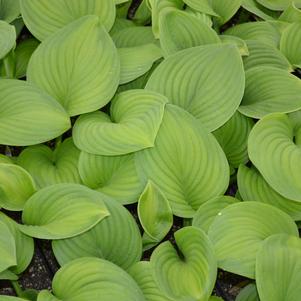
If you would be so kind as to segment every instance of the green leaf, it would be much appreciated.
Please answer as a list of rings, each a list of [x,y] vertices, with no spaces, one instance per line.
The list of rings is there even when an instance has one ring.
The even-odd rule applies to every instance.
[[[131,20],[121,18],[117,17],[113,26],[111,30],[110,31],[110,35],[112,36],[124,29],[132,27],[136,27],[136,24]]]
[[[266,203],[271,205],[277,207],[288,214],[296,221],[301,220],[301,202],[293,201],[284,197],[278,193],[271,187],[254,167],[250,168],[243,165],[238,168],[237,180],[239,191],[244,201],[253,201]]]
[[[36,238],[45,239],[61,239],[75,236],[85,232],[90,229],[103,219],[110,215],[103,201],[103,195],[78,184],[56,184],[42,189],[37,192],[27,201],[22,214],[22,220],[25,225],[19,225],[19,229],[25,234]]]
[[[240,113],[250,117],[259,119],[271,113],[277,112],[286,113],[296,111],[301,108],[301,81],[295,76],[284,70],[272,67],[263,66],[261,67],[255,67],[246,71],[246,84],[245,93],[241,104],[239,108]]]
[[[242,0],[242,7],[248,11],[254,14],[264,20],[272,20],[275,18],[277,18],[277,12],[272,11],[261,5],[255,0]]]
[[[290,62],[292,64],[296,67],[301,68],[301,55],[300,51],[301,35],[301,22],[297,23],[294,23],[288,26],[284,31],[281,38],[280,44],[280,48],[281,52],[285,55]]]
[[[55,138],[63,133],[71,127],[70,120],[63,107],[50,96],[39,89],[23,81],[8,79],[1,79],[0,84],[0,144],[9,145],[15,145],[20,146],[38,144]]]
[[[14,161],[11,159],[13,158],[2,154],[0,154],[0,163],[13,164],[14,164]]]
[[[157,93],[143,90],[131,90],[119,94],[113,99],[110,110],[111,117],[102,112],[96,112],[82,116],[77,120],[73,129],[73,136],[75,144],[81,150],[94,154],[109,156],[126,154],[137,151],[141,149],[152,147],[153,145],[163,117],[164,109],[167,99],[163,96]]]
[[[140,46],[124,48],[119,48],[118,52],[120,60],[120,84],[124,84],[129,82],[139,77],[149,71],[154,63],[162,57],[162,52],[160,48],[154,44],[146,44]]]
[[[49,0],[20,0],[21,10],[22,16],[27,27],[36,38],[41,41],[55,33],[61,28],[83,16],[91,15],[95,15],[99,17],[99,22],[109,31],[114,23],[116,10],[114,1],[110,0],[101,0],[103,1],[91,0],[84,1],[80,0],[53,0],[49,6]]]
[[[251,283],[243,288],[239,293],[235,300],[236,301],[260,301],[258,294],[257,289],[255,284]]]
[[[68,138],[56,147],[54,151],[49,147],[45,145],[37,145],[28,147],[22,151],[17,160],[17,163],[29,172],[32,176],[37,184],[38,188],[42,188],[53,184],[66,183],[81,183],[80,176],[78,170],[78,164],[80,152],[74,145],[72,138]]]
[[[227,44],[235,45],[238,49],[242,57],[243,56],[247,56],[249,55],[249,51],[247,45],[245,41],[237,37],[229,35],[221,35],[219,36],[222,43]]]
[[[124,269],[128,269],[132,265],[140,260],[142,253],[142,243],[139,229],[133,217],[124,207],[113,200],[103,200],[110,213],[110,216],[106,218],[95,226],[90,230],[80,235],[67,239],[53,241],[52,246],[55,256],[61,266],[62,266],[75,259],[83,257],[96,257],[105,259],[114,263]]]
[[[213,134],[223,149],[227,157],[229,163],[232,167],[236,168],[243,163],[247,163],[248,159],[247,144],[248,137],[251,130],[254,124],[253,120],[244,116],[237,111],[231,118],[230,120],[225,123],[222,127],[213,132]]]
[[[206,233],[208,233],[209,228],[213,221],[220,211],[230,205],[238,202],[239,200],[236,199],[230,196],[219,196],[209,200],[200,206],[196,213],[195,214],[192,221],[192,226],[194,226],[201,229]]]
[[[16,251],[16,247],[14,237],[12,233],[10,231],[6,224],[1,221],[0,222],[0,273],[4,271],[8,268],[17,264]]]
[[[27,171],[20,167],[16,165],[12,164],[0,163],[0,206],[8,210],[15,211],[22,211],[26,202],[36,190],[36,186],[33,179]]]
[[[142,291],[145,297],[146,301],[174,301],[174,299],[171,299],[164,294],[159,288],[154,278],[153,272],[153,268],[150,262],[146,261],[140,261],[132,266],[129,270],[129,273],[137,283]]]
[[[11,23],[13,21],[19,16],[20,12],[20,8],[19,1],[17,0],[1,0],[0,3],[0,20],[3,20],[7,22],[7,23]]]
[[[285,9],[281,15],[280,14],[279,20],[286,22],[291,22],[289,23],[297,22],[301,22],[301,10],[297,8],[294,2],[292,2],[291,5],[290,5]]]
[[[166,57],[184,49],[202,45],[220,43],[220,40],[216,32],[212,29],[204,22],[200,21],[197,17],[192,15],[188,13],[177,9],[171,8],[167,8],[162,11],[159,18],[160,38],[160,42],[163,52]]]
[[[15,274],[20,274],[26,270],[26,269],[29,265],[32,259],[34,252],[34,242],[32,238],[25,235],[19,230],[18,225],[15,221],[4,214],[4,213],[0,212],[0,221],[6,225],[14,239],[16,248],[16,266],[10,268],[9,270]]]
[[[148,182],[138,201],[138,214],[139,220],[145,232],[143,237],[144,239],[144,243],[159,243],[167,234],[171,228],[173,224],[173,217],[171,208],[167,199],[160,189],[151,181]]]
[[[281,34],[278,28],[267,22],[261,21],[256,22],[250,22],[241,24],[231,27],[224,32],[228,35],[233,35],[238,37],[244,40],[254,40],[263,42],[277,48],[279,44]]]
[[[301,241],[299,237],[297,237],[286,235],[273,235],[264,242],[257,255],[256,264],[256,282],[259,295],[261,301],[270,301],[268,300],[278,301],[285,300],[296,301],[300,300],[301,288],[300,289],[301,267]]]
[[[241,6],[242,0],[211,0],[212,9],[215,11],[218,16],[217,19],[219,24],[224,24],[232,18]]]
[[[6,271],[0,272],[0,280],[18,280],[18,276],[13,273],[9,270],[4,270]]]
[[[266,238],[274,234],[283,233],[298,236],[298,230],[295,223],[288,215],[277,208],[270,205],[257,202],[240,202],[229,206],[219,212],[209,229],[209,237],[213,244],[218,261],[218,267],[229,272],[244,276],[253,279],[255,278],[255,261],[258,250]]]
[[[25,299],[17,297],[9,296],[1,295],[1,301],[27,301],[29,300]],[[51,301],[57,301],[55,300],[48,300]],[[47,301],[45,300],[47,299],[43,300],[43,301]]]
[[[0,20],[0,59],[4,58],[8,53],[15,45],[16,35],[15,27],[5,22]]]
[[[165,195],[168,200],[175,215],[188,218],[192,217],[199,206],[211,198],[223,194],[228,186],[229,178],[229,167],[225,155],[215,139],[195,118],[177,106],[171,105],[167,105],[165,110],[164,117],[153,148],[146,149],[135,154],[138,171],[141,176],[141,179],[153,181]]]
[[[272,10],[280,11],[284,10],[293,2],[297,7],[301,7],[301,1],[299,0],[255,0],[259,3],[264,6]]]
[[[216,12],[214,11],[210,0],[183,0],[185,4],[186,4],[190,7],[199,12],[214,16],[217,16]]]
[[[117,266],[105,260],[94,258],[83,258],[72,261],[61,268],[56,274],[52,282],[53,293],[58,299],[63,300],[81,301],[85,300],[94,301],[110,301],[114,300],[131,301],[146,301],[140,289],[135,281],[123,270]]]
[[[222,301],[224,300],[220,297],[215,296],[211,296],[209,299],[209,301]]]
[[[261,41],[251,40],[246,41],[249,51],[249,56],[243,58],[243,61],[245,69],[246,70],[250,69],[254,67],[267,66],[273,67],[285,70],[290,72],[294,70],[291,65],[285,56],[274,46],[265,43]]]
[[[29,62],[27,75],[28,81],[37,85],[51,95],[62,104],[71,117],[72,116],[94,111],[106,105],[112,98],[117,88],[119,81],[119,60],[117,51],[112,40],[104,28],[99,26],[99,19],[95,16],[87,16],[71,23],[54,34],[42,43],[33,54]]]
[[[185,227],[175,233],[175,239],[177,246],[178,252],[169,241],[163,243],[156,248],[151,257],[151,264],[154,270],[155,279],[160,289],[171,298],[178,300],[190,300],[207,301],[212,293],[217,273],[216,260],[212,245],[207,236],[202,230],[194,227]]]
[[[145,88],[166,95],[170,102],[183,108],[189,112],[202,122],[210,131],[212,131],[223,125],[234,114],[240,103],[243,95],[245,81],[242,60],[239,52],[236,46],[232,45],[219,45],[215,44],[190,48],[177,53],[169,57],[158,66],[151,76]]]
[[[201,21],[206,24],[210,27],[214,26],[213,25],[212,16],[197,11],[188,6],[187,6],[184,11],[195,17],[196,17]]]
[[[248,148],[250,159],[271,187],[283,196],[289,199],[301,202],[301,184],[299,180],[300,178],[301,166],[300,138],[300,128],[297,130],[294,129],[294,125],[287,115],[279,113],[275,113],[267,116],[260,120],[254,127],[249,136]]]
[[[151,19],[151,12],[148,6],[147,5],[147,0],[142,0],[142,1],[139,6],[135,13],[135,14],[132,20],[137,24],[142,25],[149,24]]]

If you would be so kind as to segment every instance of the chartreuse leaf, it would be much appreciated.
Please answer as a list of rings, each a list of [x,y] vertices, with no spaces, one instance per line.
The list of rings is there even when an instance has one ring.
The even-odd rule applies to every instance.
[[[164,194],[170,203],[173,212],[176,216],[191,218],[199,206],[211,198],[223,194],[228,186],[229,178],[229,167],[225,155],[215,139],[195,118],[177,106],[171,105],[167,105],[165,110],[164,117],[153,148],[146,149],[135,154],[138,171],[142,180],[144,177],[145,183],[148,179],[154,182]]]
[[[301,203],[299,202],[288,199],[278,193],[271,187],[254,167],[250,168],[243,165],[242,164],[239,168],[237,176],[237,180],[239,191],[244,201],[254,201],[266,203],[277,207],[288,214],[295,220],[301,220]]]
[[[80,176],[78,170],[78,163],[80,152],[74,145],[72,138],[68,138],[56,147],[54,151],[49,147],[45,145],[37,145],[29,147],[23,150],[17,159],[17,163],[29,172],[32,176],[37,184],[38,188],[42,188],[53,184],[66,183],[81,183]]]
[[[241,55],[242,56],[247,56],[249,55],[249,51],[247,45],[245,41],[235,36],[227,35],[220,35],[219,37],[222,43],[226,44],[230,44],[234,45],[238,48]]]
[[[208,232],[210,226],[214,220],[215,218],[221,210],[230,205],[238,202],[239,200],[236,199],[230,196],[219,196],[209,200],[200,206],[199,208],[195,214],[192,221],[192,226],[194,226],[201,229],[206,233]]]
[[[134,80],[144,74],[151,69],[152,65],[158,60],[162,57],[162,52],[160,48],[154,44],[147,44],[139,46],[124,48],[119,48],[118,52],[120,60],[120,84],[124,84]]]
[[[260,4],[255,0],[242,0],[242,7],[248,11],[254,14],[264,20],[272,20],[275,18],[277,18],[277,12],[270,10]]]
[[[40,45],[31,57],[28,67],[27,76],[28,80],[40,87],[51,95],[62,104],[71,117],[72,116],[94,111],[106,105],[112,98],[117,88],[119,81],[119,66],[120,64],[117,51],[112,40],[104,28],[99,26],[99,19],[95,16],[87,16],[75,21],[58,31],[42,43]]]
[[[110,215],[103,201],[103,195],[84,186],[76,184],[56,184],[42,189],[37,192],[27,201],[22,214],[22,220],[25,225],[19,225],[19,229],[24,233],[35,238],[48,239],[61,239],[75,236],[85,232],[90,229],[103,219]]]
[[[127,18],[128,12],[131,4],[132,3],[128,1],[124,1],[119,3],[115,1],[116,5],[117,3],[116,10],[116,17],[121,18]],[[128,3],[123,3],[126,2]]]
[[[0,222],[4,223],[7,227],[12,235],[14,239],[16,248],[16,265],[10,268],[10,271],[16,274],[21,274],[29,265],[32,259],[34,252],[34,242],[32,238],[25,235],[19,230],[18,225],[15,221],[4,214],[4,213],[0,212]]]
[[[148,182],[138,201],[138,214],[139,220],[145,232],[143,237],[143,241],[144,245],[155,245],[161,241],[167,234],[171,228],[173,223],[173,217],[171,208],[169,203],[167,199],[160,189],[151,181]]]
[[[122,30],[127,28],[134,27],[137,25],[131,20],[120,18],[117,17],[113,26],[111,30],[110,31],[110,35],[112,36],[118,32]]]
[[[259,296],[261,301],[267,301],[271,300],[276,301],[285,300],[296,301],[300,300],[301,289],[299,284],[301,276],[301,238],[282,234],[284,235],[274,235],[268,238],[263,244],[257,255],[256,264],[256,282]]]
[[[7,155],[0,154],[0,163],[13,164],[14,162],[11,157],[5,156]]]
[[[300,128],[295,129],[293,123],[286,114],[275,113],[267,116],[260,120],[254,127],[249,136],[248,150],[251,161],[256,167],[271,187],[283,196],[289,199],[301,202],[301,185],[300,180],[301,165],[300,136]]]
[[[263,42],[277,48],[279,44],[280,40],[281,33],[276,27],[271,24],[267,22],[261,21],[256,22],[251,22],[239,24],[235,26],[231,27],[224,32],[228,35],[233,35],[238,37],[244,40],[255,40]]]
[[[286,22],[292,22],[290,23],[297,22],[301,22],[301,10],[297,8],[294,2],[293,2],[283,11],[284,12],[280,15],[279,20]]]
[[[213,133],[219,143],[223,149],[227,157],[229,164],[233,167],[238,167],[239,165],[248,161],[247,142],[249,134],[254,124],[253,120],[244,116],[237,111],[224,125],[215,131]]]
[[[299,0],[256,0],[257,2],[266,7],[272,10],[281,11],[285,9],[293,2],[294,2],[297,7],[301,7],[301,1]]]
[[[246,41],[249,51],[249,56],[244,57],[243,60],[245,71],[254,67],[264,66],[268,66],[277,68],[285,70],[290,72],[294,70],[291,65],[285,56],[274,46],[265,43],[261,41],[253,40],[248,40]]]
[[[218,15],[217,20],[220,25],[224,24],[231,19],[241,6],[242,0],[211,0],[211,4],[212,8],[217,15]]]
[[[36,186],[33,179],[28,172],[21,167],[13,164],[0,163],[0,206],[8,210],[15,211],[22,211],[26,202],[36,190]]]
[[[235,300],[236,301],[260,301],[257,290],[256,285],[253,283],[251,283],[243,288],[239,293]]]
[[[294,23],[288,26],[284,31],[281,38],[280,45],[280,50],[295,67],[301,68],[301,55],[300,51],[301,39],[301,22],[297,23]]]
[[[205,23],[201,21],[196,17],[186,12],[177,9],[171,8],[165,8],[161,13],[159,18],[160,38],[160,42],[163,52],[166,57],[184,49],[202,45],[220,43],[220,40],[216,32],[212,29]]]
[[[170,297],[177,300],[191,300],[204,301],[208,300],[212,292],[216,278],[217,272],[216,260],[211,242],[203,231],[195,227],[185,227],[175,233],[175,240],[179,251],[176,250],[169,241],[163,243],[155,249],[151,256],[151,264],[154,270],[155,279],[160,289]]]
[[[0,20],[3,20],[9,23],[13,21],[19,16],[20,12],[20,8],[19,1],[17,0],[1,0],[0,3]]]
[[[62,301],[60,300],[55,297],[47,290],[43,290],[39,292],[38,296],[37,301]]]
[[[211,16],[201,12],[199,12],[188,6],[185,8],[185,12],[189,13],[191,15],[198,18],[198,19],[206,24],[210,27],[212,27],[213,23],[212,18]]]
[[[189,112],[202,122],[210,131],[212,131],[223,125],[235,112],[241,101],[243,94],[245,81],[242,60],[239,51],[235,45],[215,44],[190,48],[179,52],[169,57],[158,66],[151,76],[146,86],[146,89],[161,93],[167,97],[169,101],[183,108]]]
[[[4,271],[8,268],[17,264],[16,251],[16,246],[13,234],[10,231],[6,224],[4,223],[0,220],[0,272]]]
[[[213,243],[218,261],[218,267],[224,270],[253,279],[255,278],[255,261],[258,250],[266,238],[274,234],[283,233],[298,236],[298,230],[293,220],[285,213],[277,208],[270,205],[257,202],[240,202],[228,206],[219,212],[209,229],[208,236]]]
[[[141,261],[131,266],[131,267],[128,272],[138,284],[143,293],[144,296],[147,301],[174,301],[174,299],[172,299],[165,295],[159,288],[154,278],[153,271],[153,267],[150,262],[146,261]]]
[[[18,280],[18,276],[14,274],[14,273],[9,270],[4,270],[6,271],[0,272],[0,280]]]
[[[4,58],[13,47],[14,47],[16,38],[16,34],[15,27],[5,22],[0,20],[0,59]],[[1,9],[1,5],[0,7]]]
[[[110,213],[110,216],[106,218],[95,226],[90,230],[80,235],[66,239],[53,241],[52,245],[55,256],[61,266],[75,259],[82,257],[99,257],[110,261],[124,269],[128,269],[132,265],[140,260],[142,253],[142,243],[139,229],[133,217],[122,205],[111,199],[104,199],[104,202]]]
[[[183,0],[185,4],[186,4],[190,7],[199,12],[214,16],[217,16],[216,12],[213,10],[212,5],[210,0]]]
[[[95,155],[84,152],[82,152],[79,159],[78,166],[80,176],[84,184],[92,189],[97,190],[109,196],[123,204],[127,204],[136,203],[143,188],[143,184],[140,180],[137,173],[134,158],[134,154],[130,154],[119,156],[105,156]]]
[[[123,270],[111,262],[101,259],[89,257],[75,260],[62,267],[56,274],[53,280],[52,287],[52,291],[55,297],[62,301],[72,300],[77,301],[89,300],[90,301],[110,301],[114,300],[131,301],[145,301],[143,294],[139,287],[132,277]],[[53,300],[49,298],[37,299],[40,301]]]
[[[249,117],[258,118],[258,119],[263,117],[270,113],[278,112],[285,113],[296,111],[301,108],[301,81],[295,76],[284,70],[277,68],[266,66],[256,67],[246,70],[246,84],[245,93],[241,104],[239,108],[239,112]]]
[[[8,79],[1,79],[0,84],[0,144],[21,146],[26,145],[31,145],[44,142],[52,139],[62,134],[71,127],[70,120],[63,107],[50,96],[39,89],[23,81]]]
[[[153,145],[163,117],[164,109],[167,99],[162,95],[150,91],[142,90],[131,90],[119,94],[113,99],[110,110],[111,117],[102,112],[96,112],[82,116],[77,120],[73,129],[73,136],[75,144],[78,148],[89,153],[107,156],[127,154],[142,149],[152,147]]]
[[[95,15],[99,17],[99,22],[109,31],[114,23],[116,11],[114,1],[110,0],[101,0],[103,1],[91,0],[84,1],[80,0],[53,0],[50,5],[49,0],[20,0],[22,17],[27,27],[34,36],[41,41],[46,39],[49,36],[56,32],[61,28],[75,20],[76,20],[83,16],[90,15]]]

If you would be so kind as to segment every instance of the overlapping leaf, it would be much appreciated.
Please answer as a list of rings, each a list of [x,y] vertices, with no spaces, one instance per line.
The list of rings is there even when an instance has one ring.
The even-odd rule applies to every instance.
[[[253,283],[251,283],[243,288],[239,293],[235,300],[236,301],[260,301],[257,290],[256,285]]]
[[[109,31],[113,24],[115,19],[115,3],[111,0],[88,0],[84,1],[80,0],[52,0],[51,3],[47,0],[20,0],[22,17],[27,27],[36,38],[40,40],[44,40],[51,35],[56,32],[61,28],[75,20],[83,16],[90,15],[94,15],[98,16],[101,24]]]
[[[16,38],[16,32],[14,26],[10,25],[4,21],[1,21],[0,19],[0,59],[4,58],[10,50],[14,47]],[[1,5],[0,7],[1,9]]]
[[[241,6],[242,0],[211,0],[211,2],[212,8],[217,15],[218,15],[217,19],[219,24],[224,24],[231,19]]]
[[[1,0],[0,3],[0,20],[3,20],[9,23],[16,19],[20,13],[20,8],[19,1],[17,0]]]
[[[153,92],[142,90],[132,90],[118,94],[111,103],[111,117],[102,112],[96,112],[81,116],[77,121],[73,129],[73,136],[75,144],[80,149],[89,153],[107,156],[127,154],[135,151],[153,146],[158,131],[163,117],[164,109],[167,99],[162,95]]]
[[[136,223],[132,216],[124,207],[113,200],[105,199],[103,200],[110,213],[110,216],[104,219],[90,230],[82,234],[75,237],[66,239],[53,241],[52,245],[55,256],[61,266],[75,259],[83,257],[96,257],[105,259],[112,262],[125,269],[129,268],[132,265],[140,260],[142,252],[142,244],[140,232]]]
[[[249,54],[248,46],[247,45],[245,41],[235,36],[230,35],[226,35],[224,34],[219,36],[222,43],[227,44],[235,45],[238,48],[241,55],[242,56],[248,56]]]
[[[294,2],[292,2],[283,12],[279,18],[279,20],[286,22],[301,22],[301,10],[297,8]]]
[[[32,56],[28,66],[27,76],[29,81],[37,85],[47,92],[63,105],[67,112],[72,116],[94,111],[106,105],[112,98],[117,88],[119,81],[119,60],[116,48],[110,37],[103,27],[99,27],[99,19],[95,16],[87,16],[75,21],[63,28],[43,42],[37,49]]]
[[[214,246],[218,262],[218,267],[230,272],[250,278],[255,279],[255,261],[258,250],[266,238],[274,234],[283,233],[298,236],[298,230],[293,220],[285,213],[279,209],[270,205],[257,202],[241,202],[228,206],[219,212],[209,229],[209,237]]]
[[[12,158],[9,157],[5,155],[1,154],[0,155],[0,163],[12,164],[14,163],[12,159]]]
[[[229,120],[236,110],[242,99],[245,81],[244,80],[244,73],[241,56],[236,46],[232,45],[209,45],[190,48],[177,53],[169,57],[158,66],[151,76],[146,86],[146,89],[161,93],[167,97],[169,101],[185,109],[198,119],[211,131],[215,130]]]
[[[214,16],[217,16],[216,12],[213,9],[211,3],[211,1],[207,0],[200,0],[202,1],[196,0],[183,0],[185,4],[186,4],[190,7],[199,12]]]
[[[29,172],[33,177],[39,188],[42,188],[53,184],[66,183],[81,183],[80,176],[78,170],[78,163],[80,152],[74,145],[72,138],[68,138],[56,147],[54,151],[46,145],[37,145],[29,147],[22,151],[17,160],[17,163]]]
[[[70,120],[63,107],[50,96],[39,89],[23,81],[4,79],[0,81],[0,144],[21,146],[26,145],[31,145],[41,143],[52,139],[62,134],[71,127]]]
[[[35,238],[48,239],[61,239],[75,236],[85,232],[90,229],[103,219],[110,215],[103,201],[104,195],[77,184],[56,184],[42,189],[37,192],[27,201],[22,214],[22,220],[25,225],[19,225],[19,229],[24,233]]]
[[[256,0],[257,2],[266,7],[272,10],[277,10],[281,11],[285,9],[293,2],[294,2],[297,7],[301,7],[301,1],[299,0]]]
[[[242,7],[248,11],[254,14],[264,20],[273,20],[275,15],[275,19],[277,16],[276,12],[273,11],[268,9],[260,4],[255,0],[243,0],[242,3]]]
[[[177,106],[171,105],[167,105],[165,111],[163,121],[159,130],[154,147],[136,153],[136,161],[139,172],[146,182],[149,179],[153,181],[165,195],[169,201],[174,214],[183,217],[192,217],[201,204],[213,197],[223,194],[228,185],[229,177],[229,169],[225,155],[215,139],[195,118]]]

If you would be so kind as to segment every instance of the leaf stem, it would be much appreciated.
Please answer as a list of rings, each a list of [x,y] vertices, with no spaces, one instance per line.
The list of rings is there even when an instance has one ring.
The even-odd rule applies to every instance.
[[[18,297],[22,297],[23,293],[23,291],[21,287],[18,282],[19,281],[13,280],[12,279],[11,283],[13,287],[14,291],[15,289],[16,294]]]

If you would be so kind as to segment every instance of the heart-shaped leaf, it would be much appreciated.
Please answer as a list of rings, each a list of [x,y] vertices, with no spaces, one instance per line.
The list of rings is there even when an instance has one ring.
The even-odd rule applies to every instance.
[[[154,147],[136,153],[136,160],[138,171],[145,182],[149,179],[153,181],[165,195],[168,200],[175,215],[182,217],[192,217],[201,204],[213,197],[223,194],[228,186],[229,176],[229,167],[225,155],[215,139],[195,118],[185,111],[178,107],[173,105],[166,105],[163,121],[159,130]]]
[[[229,164],[233,167],[238,167],[239,165],[248,161],[247,142],[249,134],[254,124],[253,120],[244,116],[237,111],[224,125],[215,131],[213,133],[219,143],[223,149],[227,157]]]
[[[256,0],[257,2],[266,7],[272,10],[282,11],[283,10],[289,6],[293,1],[297,7],[301,7],[301,1],[299,0]]]
[[[53,294],[61,301],[73,300],[74,301],[81,301],[85,300],[94,301],[110,301],[114,300],[131,301],[146,301],[137,283],[132,279],[130,275],[120,268],[112,263],[108,261],[96,258],[87,258],[89,257],[75,260],[62,267],[56,274],[53,280],[52,287]],[[38,299],[38,301],[53,300],[48,297],[50,299]]]
[[[158,66],[151,76],[145,88],[166,95],[170,102],[183,108],[189,112],[202,122],[210,131],[212,131],[223,125],[234,114],[242,99],[245,81],[242,60],[239,51],[236,46],[223,44],[219,45],[215,44],[190,48],[177,53],[169,57]]]
[[[241,196],[244,201],[254,201],[266,203],[277,207],[288,214],[295,220],[301,220],[301,202],[293,201],[284,197],[278,193],[271,187],[254,167],[249,168],[241,164],[238,171],[237,178],[238,188]]]
[[[138,202],[138,214],[140,222],[145,232],[143,237],[144,243],[147,247],[148,243],[152,246],[160,242],[167,234],[171,228],[173,223],[173,218],[172,211],[170,207],[169,203],[165,196],[162,192],[153,182],[149,181],[141,195]]]
[[[244,96],[241,104],[238,110],[244,115],[255,118],[261,118],[270,113],[278,112],[285,113],[296,111],[301,108],[301,80],[284,70],[272,67],[262,66],[264,67],[255,67],[246,71],[246,87]]]
[[[258,250],[266,238],[274,234],[283,233],[298,236],[298,230],[293,220],[285,213],[277,208],[270,205],[257,202],[240,202],[228,206],[220,211],[211,225],[208,233],[210,239],[213,243],[218,261],[218,267],[230,272],[250,278],[255,279],[255,261]]]
[[[207,234],[210,227],[210,226],[220,211],[230,205],[238,202],[238,200],[230,196],[220,196],[209,200],[200,206],[200,207],[195,214],[192,221],[192,226],[194,226],[201,229]]]
[[[104,0],[100,1],[94,0],[88,0],[84,1],[80,0],[53,0],[50,7],[48,0],[20,0],[22,17],[27,27],[36,38],[42,41],[56,32],[61,28],[75,20],[76,20],[83,16],[90,15],[94,15],[98,16],[101,24],[109,31],[113,24],[115,19],[115,3],[111,0]]]
[[[85,232],[90,229],[103,219],[110,215],[103,201],[103,195],[84,186],[76,184],[56,184],[42,189],[37,192],[27,201],[22,214],[22,220],[25,225],[19,225],[19,229],[24,233],[35,238],[48,239],[61,239],[75,236]]]
[[[269,185],[281,195],[289,199],[301,202],[301,184],[299,180],[301,176],[301,152],[299,147],[300,141],[300,128],[295,129],[293,123],[286,114],[275,113],[267,116],[260,120],[254,127],[251,132],[249,137],[248,148],[249,155],[252,162],[260,172]]]
[[[159,18],[160,38],[160,44],[164,53],[166,57],[184,49],[208,44],[220,43],[220,40],[216,32],[212,29],[205,23],[201,21],[195,16],[183,11],[177,9],[171,8],[167,8],[162,11]]]
[[[276,301],[284,300],[297,301],[300,299],[301,289],[299,284],[301,276],[301,238],[287,235],[273,235],[266,240],[258,252],[256,262],[256,282],[259,295],[261,301],[267,301],[271,300]]]
[[[33,179],[27,171],[20,167],[16,165],[12,164],[0,163],[0,206],[8,210],[15,211],[23,210],[24,206],[26,202],[36,190],[36,186]]]
[[[257,289],[255,284],[251,283],[243,288],[239,293],[236,298],[235,301],[260,301],[258,294]]]
[[[20,8],[19,1],[17,0],[1,0],[0,3],[0,20],[3,20],[9,23],[13,21],[19,16],[20,12]]]
[[[71,127],[70,120],[63,107],[50,96],[39,89],[23,81],[8,79],[1,79],[0,84],[0,144],[21,146],[26,145],[31,145],[41,143],[55,138],[63,133]]]
[[[82,257],[99,257],[110,261],[125,269],[127,269],[136,262],[140,260],[142,253],[142,243],[139,229],[135,221],[129,212],[124,207],[113,200],[104,199],[104,202],[110,213],[110,216],[106,218],[88,231],[80,235],[67,239],[53,241],[52,246],[55,256],[61,266],[75,259]]]
[[[301,24],[300,22],[298,23],[294,23],[288,26],[284,31],[281,37],[280,45],[280,49],[281,51],[293,65],[297,68],[301,68],[301,55],[300,51],[301,37]]]
[[[81,181],[78,170],[78,164],[80,152],[74,145],[72,138],[68,138],[56,147],[53,152],[47,145],[37,145],[29,147],[22,151],[17,160],[17,163],[28,171],[33,177],[39,188],[42,188],[53,184],[66,183],[81,183]]]
[[[5,22],[0,20],[0,59],[1,59],[6,56],[9,51],[14,47],[16,38],[16,34],[15,27]],[[0,3],[0,7],[1,9],[1,5]]]
[[[157,93],[143,90],[132,90],[118,94],[113,100],[111,106],[111,118],[106,114],[102,112],[96,112],[81,116],[77,121],[73,129],[73,136],[75,144],[80,149],[89,153],[107,156],[127,154],[142,149],[152,147],[153,145],[163,117],[164,109],[167,99],[163,96]]]
[[[171,298],[178,300],[190,300],[207,301],[212,292],[216,278],[217,272],[216,261],[212,245],[206,234],[200,229],[193,227],[185,227],[175,233],[175,239],[177,246],[178,252],[169,241],[163,243],[156,248],[151,257],[151,264],[154,270],[155,279],[159,288]]]
[[[8,269],[15,274],[21,274],[29,265],[32,259],[34,252],[34,242],[32,238],[25,235],[19,230],[18,225],[15,221],[4,214],[4,213],[0,212],[0,221],[6,225],[14,239],[15,243],[16,251],[16,265]]]
[[[99,19],[95,16],[87,16],[73,22],[60,30],[43,42],[40,45],[31,57],[28,67],[27,77],[29,81],[40,87],[51,95],[62,104],[71,117],[72,116],[94,111],[106,105],[112,98],[117,88],[119,81],[119,66],[120,64],[117,51],[112,40],[104,28],[99,26]]]

